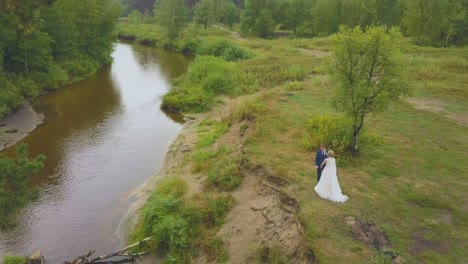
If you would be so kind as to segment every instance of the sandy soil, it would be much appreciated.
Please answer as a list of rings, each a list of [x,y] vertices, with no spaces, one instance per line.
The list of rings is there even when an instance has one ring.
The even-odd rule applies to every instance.
[[[0,151],[14,144],[25,137],[31,132],[39,125],[43,122],[44,118],[44,114],[37,114],[28,103],[15,112],[7,116],[0,121]]]
[[[271,246],[275,245],[280,247],[294,263],[315,263],[314,255],[306,247],[303,237],[304,229],[295,216],[300,209],[296,200],[284,193],[281,189],[290,183],[273,175],[265,168],[251,164],[241,163],[239,168],[245,178],[240,187],[231,193],[236,200],[236,204],[227,217],[226,222],[217,233],[223,240],[230,257],[229,263],[248,263],[248,259],[252,252],[252,247],[262,245]],[[135,227],[138,219],[138,210],[143,206],[159,181],[165,177],[177,175],[187,182],[189,186],[188,196],[203,192],[209,191],[204,175],[193,174],[188,157],[197,141],[197,131],[199,122],[207,117],[218,121],[228,117],[232,110],[242,101],[242,97],[230,100],[212,111],[203,115],[195,116],[187,122],[177,138],[172,144],[166,156],[161,171],[151,179],[129,194],[127,198],[135,201],[120,225],[118,235],[122,238],[127,238],[129,230]],[[244,142],[252,128],[251,121],[244,121],[240,123],[235,123],[225,135],[218,139],[213,147],[228,144],[234,147],[235,155],[242,155]],[[193,259],[193,263],[207,263],[207,257],[201,251],[199,256]],[[138,263],[155,263],[156,259],[149,257],[143,259]],[[242,124],[248,124],[249,128],[245,130],[240,129]]]

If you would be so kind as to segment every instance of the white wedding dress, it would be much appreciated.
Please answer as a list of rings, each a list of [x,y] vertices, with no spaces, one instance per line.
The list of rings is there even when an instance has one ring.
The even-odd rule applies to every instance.
[[[326,165],[322,172],[320,180],[314,189],[321,198],[330,200],[334,202],[342,203],[348,200],[348,196],[342,194],[342,191],[339,184],[336,172],[336,163],[334,158],[326,158]]]

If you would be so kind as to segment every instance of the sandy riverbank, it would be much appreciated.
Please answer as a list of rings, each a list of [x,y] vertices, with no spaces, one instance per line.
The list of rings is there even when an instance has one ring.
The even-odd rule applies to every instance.
[[[14,144],[19,141],[25,137],[30,133],[39,125],[44,121],[44,115],[36,113],[33,109],[29,104],[25,104],[25,105],[13,113],[3,118],[0,122],[0,151]]]

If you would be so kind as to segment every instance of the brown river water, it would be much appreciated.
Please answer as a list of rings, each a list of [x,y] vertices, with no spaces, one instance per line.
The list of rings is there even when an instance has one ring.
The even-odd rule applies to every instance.
[[[121,220],[132,202],[128,195],[133,190],[154,175],[160,169],[165,153],[181,128],[182,117],[168,114],[160,110],[161,97],[170,87],[170,81],[185,72],[190,59],[178,53],[132,44],[117,43],[115,48],[111,65],[100,70],[95,76],[68,86],[62,90],[45,96],[37,100],[32,107],[36,112],[44,114],[45,121],[20,142],[28,143],[31,155],[43,154],[47,156],[46,168],[32,180],[41,190],[40,199],[20,212],[18,228],[12,231],[0,233],[0,257],[7,253],[25,255],[39,249],[50,263],[61,263],[87,253],[91,249],[96,249],[94,256],[112,252],[119,248],[121,241],[116,231]],[[4,150],[5,154],[11,153],[15,146]]]

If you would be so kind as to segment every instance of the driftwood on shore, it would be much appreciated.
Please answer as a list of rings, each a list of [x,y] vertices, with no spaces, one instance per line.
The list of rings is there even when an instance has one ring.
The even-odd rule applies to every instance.
[[[94,254],[95,250],[91,250],[85,255],[80,256],[71,261],[65,261],[64,264],[79,264],[98,263],[102,263],[100,264],[106,263],[110,264],[111,263],[128,263],[133,262],[135,257],[138,257],[146,254],[149,252],[130,253],[126,253],[127,251],[144,243],[153,238],[148,236],[147,238],[123,248],[116,252],[108,254],[93,258],[91,258],[91,255]],[[113,257],[123,257],[125,258],[113,261],[100,261],[108,259]]]

